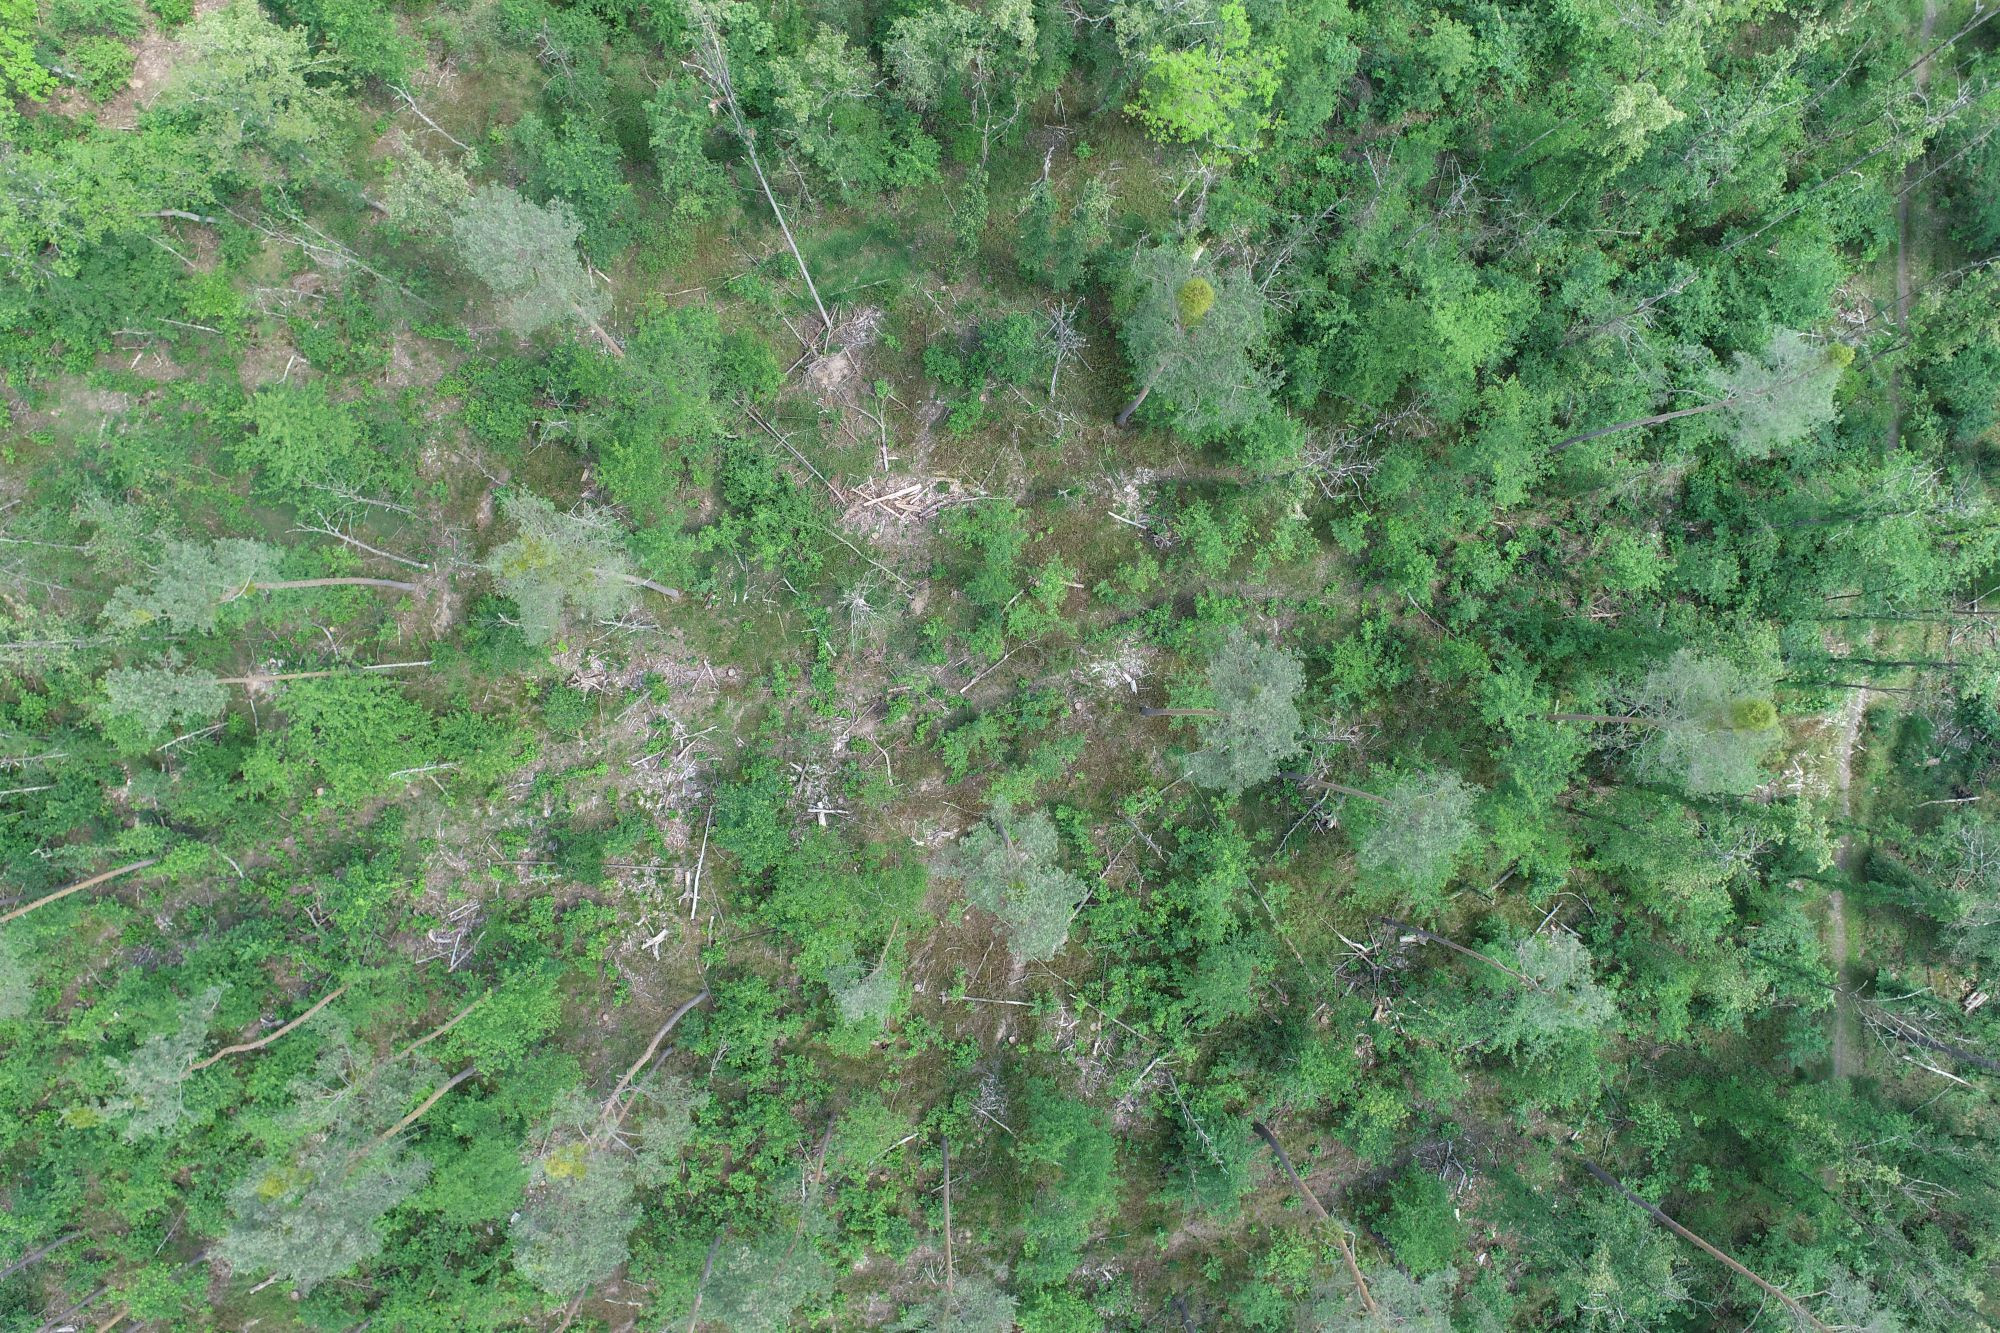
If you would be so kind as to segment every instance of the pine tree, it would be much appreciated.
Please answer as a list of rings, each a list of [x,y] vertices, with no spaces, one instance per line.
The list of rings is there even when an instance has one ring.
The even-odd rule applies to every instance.
[[[1398,779],[1379,796],[1355,791],[1373,804],[1356,855],[1357,867],[1365,874],[1391,880],[1411,899],[1420,899],[1435,893],[1449,878],[1477,829],[1473,816],[1479,792],[1450,770],[1409,774]]]
[[[1061,867],[1059,837],[1053,821],[1044,811],[1017,818],[1004,803],[994,809],[988,821],[965,836],[949,859],[949,870],[965,883],[968,902],[1001,918],[1012,955],[1021,962],[1046,961],[1055,957],[1067,940],[1071,918],[1089,891],[1082,879]]]
[[[182,1094],[223,991],[214,986],[181,1006],[180,1024],[171,1032],[152,1035],[127,1058],[108,1057],[105,1062],[119,1083],[122,1092],[105,1104],[106,1113],[126,1118],[124,1136],[129,1140],[166,1135],[179,1127],[187,1113]]]
[[[430,1163],[408,1151],[395,1134],[409,1123],[408,1107],[432,1104],[436,1093],[463,1078],[446,1081],[435,1063],[421,1056],[377,1064],[358,1050],[340,1019],[322,1019],[325,1041],[313,1074],[293,1083],[293,1112],[279,1123],[293,1146],[258,1162],[229,1192],[230,1225],[216,1244],[216,1254],[241,1275],[275,1274],[303,1292],[350,1271],[382,1250],[384,1217],[420,1189],[430,1175]]]
[[[266,543],[230,538],[207,543],[168,540],[149,586],[128,585],[115,590],[102,615],[114,628],[130,631],[161,623],[175,629],[212,633],[217,626],[221,607],[251,592],[342,586],[386,588],[407,593],[418,591],[415,584],[403,581],[362,577],[276,579],[281,550]]]
[[[31,1008],[33,996],[33,972],[19,950],[9,942],[5,934],[0,934],[0,1022],[9,1022],[26,1016]]]
[[[528,1199],[510,1228],[516,1270],[548,1294],[566,1299],[614,1272],[628,1258],[628,1238],[639,1217],[630,1158],[623,1153],[595,1145],[587,1139],[571,1139],[538,1159]]]
[[[391,223],[417,236],[440,237],[452,235],[454,220],[472,197],[472,188],[463,170],[451,163],[439,163],[405,144],[393,159],[382,202]]]
[[[1449,1267],[1417,1279],[1394,1267],[1384,1266],[1368,1270],[1366,1280],[1373,1307],[1363,1305],[1351,1284],[1333,1283],[1320,1289],[1307,1311],[1307,1327],[1314,1333],[1454,1333],[1452,1298],[1459,1274]]]
[[[1552,720],[1622,725],[1645,729],[1635,748],[1635,767],[1641,779],[1672,781],[1693,795],[1745,794],[1763,780],[1762,760],[1782,736],[1767,674],[1749,670],[1725,659],[1705,657],[1683,648],[1650,672],[1630,697],[1634,710],[1626,714],[1557,712],[1545,715]]]
[[[959,1275],[949,1290],[939,1290],[927,1300],[908,1309],[890,1328],[892,1333],[1010,1333],[1016,1326],[1018,1304],[1015,1297],[998,1287],[991,1279],[977,1275]]]
[[[608,520],[587,511],[563,513],[543,497],[515,491],[503,501],[504,512],[519,528],[516,536],[493,551],[482,566],[498,580],[504,593],[518,603],[523,633],[530,643],[541,644],[557,636],[566,609],[591,621],[616,618],[631,608],[642,587],[676,599],[681,594],[636,574],[620,533]]]
[[[574,321],[588,328],[610,351],[623,352],[600,324],[610,299],[594,281],[578,256],[577,243],[583,226],[566,204],[558,200],[538,205],[506,186],[489,183],[478,188],[452,220],[452,232],[466,267],[499,297],[502,321],[524,338],[553,325]]]
[[[1704,658],[1684,648],[1649,675],[1632,697],[1637,713],[1651,724],[1639,743],[1635,764],[1642,777],[1673,780],[1695,795],[1748,793],[1763,781],[1762,760],[1782,737],[1768,679],[1724,659]]]
[[[182,669],[180,653],[170,651],[158,666],[114,668],[105,675],[103,712],[109,719],[126,725],[146,739],[191,721],[211,719],[227,707],[229,695],[217,677],[205,671]]]
[[[734,1333],[774,1333],[789,1327],[798,1309],[832,1294],[834,1277],[832,1268],[807,1239],[786,1235],[772,1235],[757,1241],[728,1243],[719,1250],[702,1315]]]
[[[1756,355],[1737,353],[1729,370],[1715,374],[1713,384],[1723,398],[1736,452],[1744,458],[1764,459],[1778,446],[1791,444],[1836,419],[1834,394],[1843,367],[1852,356],[1851,349],[1837,343],[1833,349],[1819,347],[1794,330],[1779,330],[1763,353]]]
[[[216,1254],[241,1274],[276,1273],[300,1291],[309,1292],[327,1279],[347,1273],[382,1250],[381,1218],[416,1192],[430,1176],[430,1164],[395,1145],[371,1153],[345,1136],[334,1136],[288,1160],[268,1162],[251,1172],[230,1194],[234,1224],[216,1243]]]
[[[221,607],[261,581],[276,579],[279,550],[265,543],[233,538],[206,543],[171,540],[166,543],[149,586],[123,586],[115,591],[102,616],[113,627],[130,630],[161,623],[172,629],[212,633],[216,628]]]
[[[1267,780],[1301,748],[1303,724],[1295,701],[1304,684],[1303,668],[1289,652],[1254,641],[1241,627],[1233,627],[1210,661],[1207,681],[1215,704],[1206,708],[1145,710],[1150,715],[1199,717],[1202,747],[1188,758],[1188,775],[1200,785],[1232,793]]]
[[[1593,979],[1591,956],[1580,940],[1565,931],[1553,931],[1532,935],[1515,945],[1516,968],[1536,984],[1512,989],[1509,1005],[1502,1014],[1493,1040],[1498,1049],[1535,1051],[1554,1046],[1573,1034],[1601,1032],[1616,1018],[1616,1008],[1609,993]]]
[[[1136,253],[1119,288],[1119,335],[1138,392],[1116,417],[1119,425],[1127,424],[1139,407],[1156,393],[1164,404],[1166,421],[1189,439],[1206,442],[1261,415],[1270,409],[1273,379],[1262,364],[1261,350],[1266,334],[1264,296],[1250,274],[1240,267],[1215,274],[1174,248],[1147,245]]]

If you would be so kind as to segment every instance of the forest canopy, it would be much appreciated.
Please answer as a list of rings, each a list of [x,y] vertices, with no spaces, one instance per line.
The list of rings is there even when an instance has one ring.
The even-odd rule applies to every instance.
[[[31,1330],[729,1330],[1974,1329],[2000,1310],[2000,639],[1988,599],[2000,586],[2000,22],[1974,0],[1461,3],[1457,0],[0,0],[0,1328]]]

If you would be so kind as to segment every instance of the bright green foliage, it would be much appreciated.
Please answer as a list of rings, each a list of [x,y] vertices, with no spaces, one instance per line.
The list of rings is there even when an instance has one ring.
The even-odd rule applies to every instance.
[[[554,125],[531,113],[514,126],[515,147],[528,164],[527,185],[529,192],[552,201],[562,201],[581,225],[579,240],[585,254],[608,261],[629,243],[633,193],[622,169],[619,148],[596,117],[570,114]]]
[[[1581,1327],[1597,1331],[1655,1325],[1675,1317],[1691,1299],[1681,1250],[1667,1233],[1621,1200],[1592,1201],[1578,1220],[1587,1226],[1590,1246],[1583,1263],[1562,1275],[1556,1286],[1561,1309]]]
[[[275,579],[279,550],[260,542],[230,538],[208,543],[168,540],[148,585],[117,588],[102,616],[114,629],[129,631],[159,625],[179,631],[215,632],[223,605],[243,595],[253,583]]]
[[[1182,329],[1193,330],[1213,307],[1216,295],[1213,285],[1205,278],[1197,275],[1190,277],[1182,283],[1175,295],[1177,316]]]
[[[1253,147],[1259,132],[1269,124],[1265,112],[1277,90],[1285,56],[1281,48],[1253,47],[1247,12],[1241,3],[1222,3],[1214,24],[1199,45],[1173,51],[1156,45],[1149,53],[1138,97],[1128,107],[1154,138],[1167,142],[1190,143],[1206,141],[1237,149]]]
[[[656,308],[641,315],[634,327],[612,396],[605,437],[599,446],[600,474],[607,491],[642,525],[637,544],[642,551],[666,540],[682,462],[679,452],[712,442],[723,433],[719,401],[746,390],[733,373],[732,358],[740,349],[722,330],[713,313],[698,307]]]
[[[1404,775],[1381,793],[1381,803],[1360,816],[1366,821],[1356,855],[1357,868],[1394,885],[1410,902],[1428,905],[1449,879],[1478,829],[1473,816],[1479,793],[1450,770]]]
[[[1201,719],[1202,747],[1188,758],[1188,770],[1195,783],[1231,793],[1267,780],[1302,747],[1302,724],[1296,701],[1303,684],[1303,670],[1297,659],[1283,650],[1257,642],[1239,627],[1232,629],[1209,662],[1208,682],[1217,716]]]
[[[463,263],[499,299],[501,317],[508,327],[525,336],[572,320],[594,326],[610,302],[576,255],[583,224],[567,204],[560,201],[537,204],[505,186],[487,184],[479,187],[453,219],[452,232]]]
[[[1210,276],[1175,248],[1148,245],[1138,250],[1118,287],[1119,335],[1137,390],[1164,406],[1163,420],[1193,440],[1205,441],[1251,421],[1269,408],[1273,379],[1260,362],[1265,336],[1265,298],[1248,271],[1236,267]],[[1188,309],[1200,311],[1198,279],[1211,287],[1214,297],[1194,324],[1184,322],[1182,292],[1189,292]]]
[[[716,215],[728,206],[731,196],[728,178],[704,152],[711,124],[708,112],[696,86],[687,79],[668,79],[646,105],[650,146],[661,190],[676,217],[694,223]]]
[[[11,96],[29,99],[41,99],[55,87],[55,77],[35,59],[33,36],[37,18],[36,0],[0,0],[0,79]]]
[[[935,176],[935,145],[921,137],[911,144],[904,135],[892,135],[879,107],[880,72],[865,52],[852,48],[844,34],[823,25],[798,56],[773,60],[774,108],[782,139],[844,196],[922,182]]]
[[[520,609],[523,633],[531,644],[547,643],[561,630],[566,612],[588,622],[617,617],[636,603],[638,578],[616,530],[606,520],[587,511],[565,514],[540,496],[515,491],[504,502],[505,515],[519,528],[516,536],[493,551],[485,566]]]
[[[106,101],[116,96],[129,85],[135,62],[132,50],[124,41],[112,36],[92,35],[71,40],[64,54],[64,67],[73,73],[94,101]]]
[[[1685,648],[1649,673],[1632,698],[1638,715],[1650,725],[1639,741],[1634,763],[1643,776],[1674,781],[1696,795],[1749,792],[1763,780],[1762,761],[1781,737],[1767,679],[1726,659],[1702,657]]]
[[[1021,1256],[1015,1268],[1017,1279],[1026,1286],[1061,1285],[1078,1267],[1101,1223],[1117,1205],[1116,1143],[1110,1126],[1101,1112],[1040,1079],[1029,1083],[1022,1101],[1027,1120],[1012,1150],[1021,1171],[1034,1188],[1033,1202],[1026,1214]]]
[[[260,480],[279,490],[299,490],[338,482],[357,489],[368,490],[378,459],[362,442],[360,426],[347,405],[330,400],[323,380],[267,386],[252,396],[243,413],[250,433],[236,446],[237,459],[260,469]]]
[[[993,810],[990,818],[963,837],[949,859],[950,872],[964,882],[968,902],[1000,918],[1013,957],[1024,963],[1054,959],[1066,943],[1071,919],[1089,891],[1077,875],[1061,867],[1059,838],[1053,820],[1043,811],[1018,817],[1004,805]]]
[[[393,13],[366,0],[288,0],[284,8],[305,26],[315,41],[336,55],[354,77],[393,83],[404,80],[417,53],[398,30]]]
[[[562,978],[559,968],[546,966],[521,968],[504,977],[487,1002],[467,1016],[449,1037],[451,1058],[472,1064],[487,1073],[500,1073],[522,1062],[543,1038],[556,1027],[562,1013]]]
[[[343,674],[334,677],[288,683],[282,703],[290,724],[282,735],[281,752],[299,781],[313,783],[309,790],[335,803],[352,803],[390,788],[398,771],[441,761],[433,718],[422,706],[404,696],[394,682],[383,677]]]
[[[252,182],[285,177],[310,178],[329,165],[329,133],[336,106],[326,91],[308,82],[315,63],[303,30],[276,25],[250,0],[235,0],[201,15],[181,34],[187,57],[175,63],[174,76],[153,107],[153,114],[182,132],[211,174],[236,177]]]

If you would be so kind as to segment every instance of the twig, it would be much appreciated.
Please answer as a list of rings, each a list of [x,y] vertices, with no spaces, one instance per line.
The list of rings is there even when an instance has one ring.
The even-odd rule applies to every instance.
[[[388,1063],[396,1062],[438,1037],[442,1036],[483,1005],[493,996],[490,990],[471,1003],[446,1022],[400,1050],[391,1056]]]
[[[395,84],[388,84],[389,88],[403,99],[415,115],[426,125],[463,151],[471,152],[469,147],[445,130],[423,111],[414,98],[405,88]]]
[[[944,1180],[943,1197],[945,1261],[946,1268],[945,1289],[948,1306],[952,1296],[954,1282],[952,1204],[950,1157],[948,1138],[941,1134],[940,1141]]]

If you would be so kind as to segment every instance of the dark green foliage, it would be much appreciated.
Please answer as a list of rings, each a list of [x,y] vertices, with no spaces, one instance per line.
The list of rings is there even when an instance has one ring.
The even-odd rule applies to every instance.
[[[417,57],[410,43],[400,33],[392,13],[366,0],[286,0],[280,10],[305,27],[315,41],[337,57],[353,77],[395,83],[404,80]]]
[[[580,242],[585,253],[594,259],[607,260],[629,242],[633,196],[623,172],[619,150],[604,125],[591,118],[570,115],[553,126],[533,115],[523,118],[514,128],[514,145],[527,165],[526,177],[529,191],[543,199],[562,199],[582,226]]]
[[[1399,1261],[1416,1274],[1429,1275],[1448,1266],[1466,1242],[1465,1230],[1457,1219],[1450,1191],[1438,1177],[1413,1164],[1390,1182],[1377,1228]]]
[[[1027,1122],[1013,1147],[1014,1157],[1035,1195],[1026,1214],[1021,1256],[1015,1268],[1018,1281],[1028,1287],[1061,1286],[1076,1269],[1103,1218],[1115,1207],[1118,1184],[1115,1141],[1102,1113],[1040,1079],[1029,1082],[1021,1101]]]
[[[695,85],[688,79],[667,80],[655,97],[646,104],[651,149],[660,191],[673,215],[684,222],[700,222],[718,214],[729,204],[732,196],[727,177],[706,154],[711,122]]]

